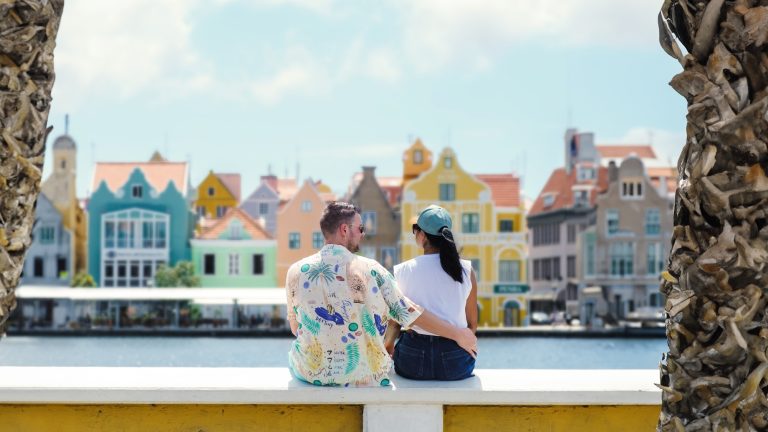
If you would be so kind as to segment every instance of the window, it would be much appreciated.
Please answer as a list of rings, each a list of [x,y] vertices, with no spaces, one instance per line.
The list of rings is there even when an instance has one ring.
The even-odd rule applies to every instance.
[[[578,180],[580,181],[591,180],[595,178],[595,169],[590,167],[579,167],[578,170]]]
[[[572,224],[567,224],[567,242],[568,244],[572,244],[576,242],[576,225]]]
[[[547,194],[543,196],[543,203],[544,207],[548,207],[553,205],[554,204],[555,196],[554,194]]]
[[[312,237],[312,247],[315,249],[319,249],[323,247],[324,242],[324,238],[322,234],[322,232],[313,232]]]
[[[204,257],[204,275],[214,275],[216,274],[215,265],[215,255],[213,254],[205,254]]]
[[[155,222],[155,237],[154,235],[155,243],[155,248],[166,248],[167,239],[166,238],[166,229],[167,223],[163,221],[159,222]]]
[[[574,196],[574,207],[589,207],[589,191],[583,190],[573,190]]]
[[[439,185],[439,197],[440,201],[455,201],[455,184],[451,183],[445,183]]]
[[[217,206],[216,209],[216,218],[220,218],[224,216],[227,212],[228,208],[227,206]]]
[[[509,219],[503,219],[499,220],[499,232],[512,232],[514,231],[514,227],[513,220]]]
[[[197,213],[198,217],[205,217],[207,212],[206,213],[206,208],[203,206],[197,206]]]
[[[533,228],[533,244],[537,245],[560,244],[560,228],[559,223],[544,223]]]
[[[239,240],[243,238],[243,232],[242,228],[244,227],[238,223],[233,223],[230,228],[230,239],[235,240]]]
[[[288,243],[289,249],[299,249],[300,247],[300,233],[294,232],[290,232],[289,235]]]
[[[143,187],[140,185],[133,185],[132,188],[132,197],[135,198],[142,198],[143,196]]]
[[[612,235],[618,233],[619,229],[619,214],[618,210],[611,209],[606,211],[607,234]]]
[[[44,261],[42,257],[35,257],[33,263],[33,276],[38,278],[43,277],[44,277]]]
[[[626,276],[630,276],[634,274],[633,263],[634,265],[634,244],[631,242],[615,242],[610,245],[610,253],[611,275],[621,277]]]
[[[654,292],[649,295],[649,306],[654,307],[662,307],[663,305],[663,299],[662,294],[657,292]]]
[[[307,212],[311,212],[312,208],[312,204],[311,201],[307,200],[306,200],[302,202],[301,207],[301,211],[307,213]]]
[[[56,264],[56,276],[61,279],[66,279],[68,275],[67,258],[59,256],[61,257],[57,257]]]
[[[595,261],[594,257],[595,251],[595,245],[591,240],[586,244],[585,259],[585,274],[591,276],[595,274]]]
[[[476,213],[463,213],[462,216],[462,233],[479,233],[479,215]]]
[[[645,231],[646,235],[658,235],[660,232],[660,212],[658,208],[650,208],[646,209],[645,216]]]
[[[518,282],[520,279],[520,262],[516,260],[499,260],[499,282]]]
[[[538,259],[534,259],[533,262],[533,280],[541,280],[542,277],[541,272],[541,261],[543,260]]]
[[[207,193],[209,197],[213,197],[215,194],[215,188],[213,187],[209,187],[207,191]]]
[[[443,160],[444,168],[449,169],[453,168],[452,167],[452,161],[453,161],[452,157],[445,157]]]
[[[268,203],[259,203],[259,213],[260,215],[264,215],[268,214],[269,210],[269,206]]]
[[[366,236],[375,235],[377,231],[377,216],[376,212],[372,211],[366,211],[361,214],[362,223],[365,229]]]
[[[229,269],[229,276],[236,276],[240,274],[240,258],[239,254],[235,253],[231,253],[228,257]]]
[[[423,154],[422,150],[415,150],[413,154],[413,163],[416,164],[422,164],[423,162]]]
[[[622,180],[621,197],[626,198],[635,199],[642,198],[643,194],[642,187],[642,181],[638,180]]]
[[[40,228],[39,232],[40,234],[40,244],[53,244],[55,239],[55,231],[54,227],[50,226],[45,226]]]
[[[475,258],[471,259],[470,259],[472,267],[475,273],[477,283],[478,282],[480,282],[481,278],[481,263],[479,259]]]
[[[576,257],[574,256],[568,256],[567,259],[567,270],[566,277],[571,278],[575,278],[576,276]]]
[[[260,275],[264,274],[264,254],[254,254],[252,257],[252,275]]]
[[[656,242],[647,244],[646,265],[647,275],[659,275],[664,269],[664,262],[661,243]]]
[[[142,248],[153,248],[153,239],[154,223],[150,221],[146,221],[142,223]]]
[[[66,161],[67,160],[63,159],[62,158],[60,166],[62,170],[66,168]]]

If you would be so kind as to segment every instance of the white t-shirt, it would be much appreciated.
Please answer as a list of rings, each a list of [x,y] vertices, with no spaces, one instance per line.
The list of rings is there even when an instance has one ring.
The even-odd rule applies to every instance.
[[[442,319],[460,328],[467,328],[467,323],[465,307],[467,299],[471,291],[471,261],[460,259],[462,267],[465,271],[462,283],[457,282],[443,270],[440,261],[439,254],[428,254],[419,256],[394,266],[394,275],[400,290],[406,297]],[[422,334],[434,335],[414,325],[413,329]]]

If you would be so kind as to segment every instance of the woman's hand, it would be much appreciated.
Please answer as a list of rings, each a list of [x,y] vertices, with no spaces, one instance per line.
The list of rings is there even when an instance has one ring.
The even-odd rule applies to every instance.
[[[476,359],[478,350],[477,345],[477,338],[473,331],[467,327],[463,329],[458,329],[456,336],[454,339],[457,344],[462,348],[466,350],[472,357]]]

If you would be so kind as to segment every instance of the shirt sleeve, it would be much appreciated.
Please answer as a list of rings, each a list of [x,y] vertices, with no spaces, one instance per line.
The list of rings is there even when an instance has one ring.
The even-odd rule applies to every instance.
[[[409,327],[421,314],[423,309],[402,294],[392,274],[379,265],[375,265],[372,272],[376,278],[376,282],[388,307],[390,317],[399,323],[402,327]]]
[[[286,311],[288,320],[297,320],[296,311],[297,306],[295,296],[298,285],[298,275],[295,263],[289,269],[286,276],[286,284],[285,282],[287,304]]]

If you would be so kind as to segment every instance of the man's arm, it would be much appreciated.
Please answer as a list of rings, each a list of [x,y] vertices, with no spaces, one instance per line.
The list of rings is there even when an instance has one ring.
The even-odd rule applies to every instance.
[[[384,336],[384,344],[387,351],[391,357],[394,355],[394,350],[395,342],[399,336],[401,328],[400,324],[397,321],[390,319]]]
[[[468,328],[459,328],[452,325],[428,311],[424,309],[419,317],[414,320],[413,324],[431,333],[454,340],[457,344],[475,358],[477,355],[477,338],[472,330]]]
[[[289,323],[291,331],[294,336],[297,336],[298,324],[295,309],[294,294],[296,282],[292,284],[292,281],[297,282],[297,278],[293,274],[294,267],[292,265],[287,273],[285,286],[286,292],[287,306],[286,304],[287,319]]]

